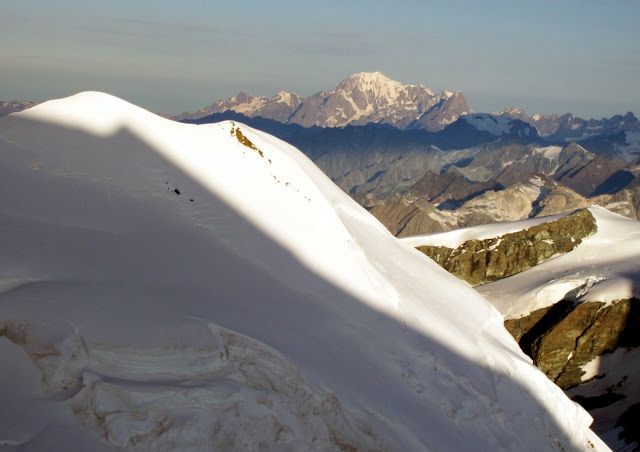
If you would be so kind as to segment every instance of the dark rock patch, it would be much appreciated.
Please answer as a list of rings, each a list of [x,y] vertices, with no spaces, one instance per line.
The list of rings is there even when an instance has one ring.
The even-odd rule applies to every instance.
[[[522,349],[545,374],[564,390],[580,384],[584,373],[581,367],[597,357],[621,347],[632,346],[637,339],[637,324],[640,319],[640,300],[632,298],[617,301],[607,305],[601,302],[589,302],[575,303],[564,299],[552,306],[537,310],[522,318],[505,320],[505,326],[518,342]]]
[[[640,403],[636,403],[628,408],[620,417],[617,422],[616,426],[622,427],[622,432],[619,433],[619,439],[625,440],[625,443],[629,444],[636,443],[636,448],[632,450],[638,450],[638,445],[640,445],[640,429],[638,425],[640,417]]]

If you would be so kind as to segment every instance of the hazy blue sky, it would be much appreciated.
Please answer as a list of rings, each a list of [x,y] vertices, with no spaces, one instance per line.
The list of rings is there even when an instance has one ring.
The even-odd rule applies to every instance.
[[[271,95],[282,88],[306,95],[332,87],[353,72],[379,70],[398,80],[465,92],[474,111],[495,111],[514,104],[532,112],[573,112],[593,118],[629,111],[640,112],[640,0],[585,0],[361,1],[357,0],[289,1],[175,1],[153,0],[125,1],[61,0],[56,1],[0,0],[0,99],[46,99],[89,89],[106,91],[157,111],[177,112],[198,107],[242,90],[255,94]]]

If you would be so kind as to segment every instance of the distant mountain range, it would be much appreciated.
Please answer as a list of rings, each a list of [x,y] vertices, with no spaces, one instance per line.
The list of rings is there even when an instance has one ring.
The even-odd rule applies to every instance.
[[[529,116],[523,110],[516,108],[510,108],[496,114],[495,116],[521,120],[536,128],[539,135],[551,141],[579,141],[602,136],[612,137],[619,135],[622,139],[627,138],[621,134],[637,134],[632,139],[636,142],[640,141],[637,133],[640,129],[639,119],[633,113],[628,112],[624,115],[615,115],[609,118],[595,119],[586,120],[567,113],[563,115],[544,115],[536,114]]]
[[[623,145],[606,134],[581,140],[568,142],[541,137],[535,127],[525,121],[504,115],[466,114],[439,131],[433,132],[422,129],[402,130],[385,124],[371,124],[338,128],[308,127],[257,117],[252,118],[230,111],[187,122],[204,123],[233,119],[270,133],[293,144],[305,152],[338,185],[372,213],[395,234],[403,236],[446,230],[483,223],[513,220],[560,212],[596,204],[635,219],[640,211],[639,154],[640,147],[631,142]],[[632,136],[638,132],[620,132]]]
[[[272,97],[257,97],[242,93],[194,112],[177,115],[172,119],[199,124],[234,120],[270,133],[300,148],[340,187],[367,208],[395,233],[407,235],[507,219],[516,219],[596,203],[637,219],[640,203],[638,176],[640,160],[640,121],[631,113],[595,120],[587,120],[571,115],[530,115],[515,107],[496,113],[472,113],[462,93],[445,91],[436,93],[424,85],[403,84],[377,72],[360,72],[342,81],[333,89],[319,92],[306,98],[283,90]],[[34,102],[1,102],[0,114],[33,106]],[[536,176],[544,181],[541,187],[528,189]],[[540,198],[529,199],[532,193],[538,193]]]
[[[640,146],[632,142],[623,146],[605,136],[600,136],[601,146],[593,146],[593,138],[578,142],[549,141],[539,136],[535,128],[520,120],[485,114],[471,114],[463,116],[440,131],[432,132],[420,129],[402,130],[387,125],[373,124],[340,128],[304,127],[293,124],[286,124],[258,117],[251,118],[238,113],[229,111],[186,122],[211,123],[227,119],[239,121],[277,136],[300,148],[346,191],[352,194],[369,193],[379,196],[396,191],[407,191],[428,170],[437,173],[446,172],[451,166],[471,181],[485,181],[495,177],[504,185],[520,180],[523,174],[529,175],[540,173],[564,179],[571,186],[585,184],[590,176],[580,170],[582,166],[570,166],[579,162],[585,164],[598,157],[593,166],[608,177],[627,166],[635,164],[640,156]],[[595,194],[596,185],[575,187],[585,195]],[[598,179],[589,181],[597,185],[605,180]]]
[[[435,92],[424,84],[407,84],[394,80],[379,72],[358,72],[338,83],[335,88],[321,91],[306,98],[288,91],[281,91],[272,97],[250,95],[243,92],[193,112],[186,112],[170,117],[179,121],[202,121],[206,116],[208,121],[219,118],[218,114],[233,112],[253,119],[262,118],[285,124],[305,127],[340,128],[347,126],[365,126],[371,124],[387,125],[403,130],[425,130],[431,132],[441,131],[463,118],[476,130],[498,136],[521,133],[541,138],[550,143],[584,142],[586,148],[598,153],[629,154],[640,149],[640,121],[632,112],[601,119],[583,119],[568,113],[561,115],[528,114],[518,107],[512,107],[497,113],[473,113],[462,92],[447,91]],[[37,102],[27,101],[0,101],[0,117],[34,106]],[[536,133],[527,132],[521,123],[529,125]],[[459,139],[460,143],[450,145],[457,147],[465,145],[465,139]],[[469,136],[469,130],[458,131]]]
[[[338,83],[334,89],[319,92],[307,98],[282,90],[273,97],[253,96],[242,92],[235,96],[214,103],[195,112],[186,112],[172,117],[177,120],[191,120],[218,113],[232,111],[252,118],[260,117],[288,124],[296,124],[306,127],[343,127],[348,125],[385,124],[402,129],[423,129],[437,132],[472,111],[462,92],[443,91],[435,94],[429,87],[421,84],[412,85],[393,80],[379,72],[359,72]],[[483,118],[493,117],[498,123],[504,118],[520,120],[534,127],[540,136],[551,141],[576,141],[603,135],[611,136],[640,130],[639,120],[630,112],[601,119],[583,119],[568,113],[561,115],[528,114],[518,107],[512,107]],[[640,138],[632,137],[637,142]]]
[[[504,187],[491,181],[484,183],[472,183],[459,175],[445,176],[427,172],[409,193],[398,194],[382,199],[360,197],[359,201],[395,235],[399,237],[405,237],[449,230],[489,223],[520,220],[558,214],[595,205],[604,207],[611,211],[636,220],[640,211],[640,184],[638,180],[614,193],[606,193],[589,197],[584,196],[565,185],[541,174],[530,176],[523,175],[522,180]]]
[[[225,100],[218,101],[209,106],[195,112],[181,114],[176,116],[178,120],[193,119],[230,110],[251,117],[261,117],[289,124],[296,124],[306,127],[316,126],[325,127],[342,127],[348,125],[362,125],[372,123],[386,124],[403,129],[419,128],[434,131],[440,130],[461,116],[470,112],[469,105],[461,92],[443,91],[435,94],[428,86],[404,84],[391,79],[379,72],[361,72],[352,75],[338,84],[335,89],[319,92],[307,98],[285,91],[281,91],[271,98],[251,96],[243,92]]]

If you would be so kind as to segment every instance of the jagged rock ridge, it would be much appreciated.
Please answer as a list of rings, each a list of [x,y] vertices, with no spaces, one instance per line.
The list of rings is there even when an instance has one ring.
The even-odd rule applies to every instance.
[[[619,347],[637,347],[640,343],[638,328],[640,320],[640,300],[634,298],[616,301],[610,304],[595,301],[576,303],[575,299],[565,298],[551,306],[537,310],[526,316],[505,321],[505,326],[535,363],[547,376],[565,390],[583,383],[582,378],[587,372],[582,367],[600,355],[612,352]]]
[[[589,210],[584,209],[564,217],[519,231],[488,239],[466,241],[455,249],[444,246],[424,245],[416,248],[434,260],[446,270],[473,285],[482,284],[508,277],[526,270],[552,257],[569,252],[581,243],[582,239],[595,232],[597,228],[595,221]]]

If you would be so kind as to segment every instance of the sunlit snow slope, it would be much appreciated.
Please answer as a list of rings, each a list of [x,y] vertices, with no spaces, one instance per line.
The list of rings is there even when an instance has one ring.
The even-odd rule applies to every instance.
[[[595,221],[597,229],[592,236],[587,237],[573,250],[563,255],[557,256],[518,274],[475,288],[482,294],[507,318],[516,318],[559,301],[566,295],[577,296],[578,301],[599,301],[607,303],[616,300],[640,296],[640,223],[597,206],[588,208]],[[532,219],[476,226],[447,232],[404,238],[403,243],[415,247],[427,245],[455,248],[470,240],[483,240],[523,230],[568,216],[571,212],[563,214]]]
[[[596,220],[597,232],[591,236],[584,239],[573,251],[538,265],[517,275],[476,288],[508,318],[517,318],[534,310],[548,306],[560,300],[566,295],[574,296],[580,301],[599,301],[607,303],[617,300],[635,297],[640,298],[640,223],[609,211],[600,207],[595,206],[588,208]],[[515,228],[519,223],[522,229],[530,226],[528,221],[511,223]],[[554,216],[540,219],[549,221],[559,217]]]
[[[0,404],[0,445],[50,451],[51,445],[96,451],[98,445],[144,450],[190,449],[283,450],[568,450],[604,447],[588,428],[591,418],[534,368],[502,326],[502,317],[477,293],[392,236],[376,220],[341,191],[296,149],[266,134],[234,122],[197,126],[171,122],[113,97],[99,93],[86,93],[50,102],[0,120],[0,244]]]
[[[477,286],[477,290],[503,314],[507,325],[525,350],[548,376],[588,409],[595,419],[593,426],[614,450],[634,450],[638,448],[637,410],[640,405],[640,348],[638,344],[638,304],[640,297],[640,223],[598,207],[589,207],[589,213],[597,229],[565,254],[553,256],[547,260],[512,276]],[[497,237],[572,216],[568,214],[494,225],[485,225],[432,235],[407,238],[404,242],[416,247],[423,245],[457,247],[467,241]],[[507,252],[507,259],[519,255],[515,247]]]

